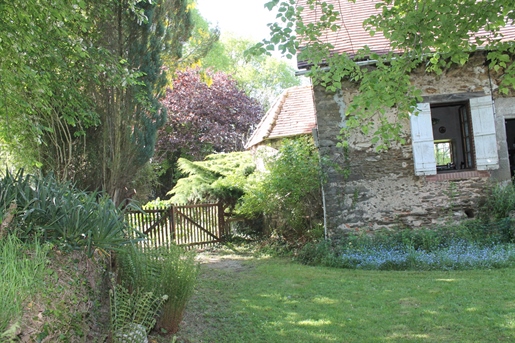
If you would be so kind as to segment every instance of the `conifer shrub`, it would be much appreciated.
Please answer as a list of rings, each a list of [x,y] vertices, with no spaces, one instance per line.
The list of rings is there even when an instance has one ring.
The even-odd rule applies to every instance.
[[[283,140],[277,153],[263,157],[266,169],[257,171],[252,155],[248,152],[238,152],[210,155],[203,161],[195,162],[179,158],[179,169],[188,176],[179,180],[176,186],[168,193],[173,196],[168,202],[176,203],[219,202],[224,203],[226,215],[235,218],[234,234],[240,237],[256,239],[272,235],[294,245],[312,241],[323,236],[321,196],[320,190],[321,175],[319,155],[310,137],[300,137],[299,138]]]
[[[208,156],[202,161],[191,161],[182,157],[178,161],[179,170],[188,177],[178,179],[177,185],[167,194],[172,196],[169,202],[177,204],[207,202],[219,202],[223,203],[226,209],[230,212],[234,209],[237,203],[244,193],[245,186],[248,176],[254,172],[255,168],[250,152],[233,152],[227,153],[213,154]]]
[[[168,194],[172,196],[169,200],[158,200],[151,203],[163,205],[191,203],[222,203],[231,229],[231,234],[226,239],[238,238],[253,239],[261,238],[263,232],[263,218],[258,216],[249,218],[241,214],[238,209],[249,182],[252,180],[251,176],[255,171],[256,167],[250,152],[233,152],[209,155],[202,161],[191,161],[181,157],[178,162],[180,171],[186,176],[178,180],[177,184]]]

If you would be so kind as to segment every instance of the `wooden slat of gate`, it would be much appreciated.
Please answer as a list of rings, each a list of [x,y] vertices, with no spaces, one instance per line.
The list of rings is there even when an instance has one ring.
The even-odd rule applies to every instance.
[[[190,228],[194,228],[197,230],[191,230],[193,236],[197,241],[201,239],[201,235],[200,232],[202,232],[218,241],[219,237],[214,234],[206,229],[195,220],[195,212],[193,212],[191,208],[180,209],[177,206],[176,210],[177,216],[187,220],[187,224]]]
[[[146,218],[146,224],[145,222],[143,233],[147,235],[151,245],[157,247],[165,245],[169,242],[169,238],[167,234],[168,220],[168,212],[164,209],[155,209],[151,210],[145,210]]]

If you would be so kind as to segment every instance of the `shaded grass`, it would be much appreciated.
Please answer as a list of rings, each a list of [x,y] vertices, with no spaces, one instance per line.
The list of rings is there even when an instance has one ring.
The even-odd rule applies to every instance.
[[[106,295],[107,285],[102,282],[107,261],[98,257],[94,260],[87,258],[85,253],[77,251],[65,255],[50,244],[41,244],[37,241],[28,243],[21,241],[12,234],[0,240],[0,342],[105,342],[108,332],[106,311],[108,304],[101,304]]]
[[[48,247],[43,247],[38,244],[24,244],[15,237],[10,235],[0,241],[0,335],[2,335],[9,325],[14,325],[21,319],[23,306],[28,302],[35,292],[43,276],[42,272],[45,266]]]
[[[203,266],[201,279],[194,296],[187,308],[188,315],[179,336],[179,341],[190,342],[494,342],[513,341],[515,337],[515,290],[512,286],[515,281],[514,269],[471,271],[436,271],[426,272],[404,271],[370,271],[335,269],[294,264],[284,259],[268,259],[254,259],[241,262],[244,267],[236,270]]]

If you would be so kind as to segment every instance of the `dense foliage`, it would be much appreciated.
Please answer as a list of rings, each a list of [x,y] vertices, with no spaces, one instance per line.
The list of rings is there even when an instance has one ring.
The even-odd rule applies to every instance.
[[[52,171],[58,179],[73,180],[82,188],[106,191],[117,204],[132,190],[132,184],[153,154],[157,128],[163,124],[166,114],[158,100],[163,94],[166,78],[163,60],[170,64],[180,58],[183,42],[188,39],[191,27],[187,0],[129,1],[106,1],[88,0],[43,2],[30,0],[19,4],[7,3],[0,4],[2,14],[0,39],[2,46],[0,57],[0,141],[3,150],[9,150],[20,165],[42,167],[45,172]]]
[[[90,258],[95,253],[107,253],[121,249],[133,240],[130,235],[129,228],[123,219],[123,214],[115,204],[109,198],[103,197],[98,193],[90,193],[79,191],[68,182],[58,182],[51,174],[44,177],[27,174],[20,171],[15,174],[7,173],[0,181],[0,218],[12,215],[9,226],[0,230],[0,238],[5,230],[27,240],[39,237],[42,241],[50,241],[64,251],[83,250]]]
[[[97,44],[107,50],[118,64],[110,66],[119,72],[114,74],[106,73],[101,75],[99,84],[92,91],[101,125],[88,130],[85,143],[85,162],[74,161],[74,167],[82,166],[76,181],[84,188],[105,190],[118,204],[131,193],[135,187],[134,182],[153,156],[157,130],[166,120],[166,111],[159,101],[164,94],[167,81],[163,59],[176,60],[181,56],[182,43],[189,37],[191,26],[187,0],[174,1],[170,0],[151,1],[141,1],[134,6],[144,17],[142,21],[127,11],[125,3],[117,3],[112,10],[116,19],[106,21],[101,27],[104,34]]]
[[[263,156],[267,171],[253,174],[255,179],[248,183],[239,210],[243,214],[251,218],[263,214],[268,217],[272,232],[283,238],[290,243],[298,243],[321,236],[322,231],[321,218],[322,210],[321,203],[320,186],[322,181],[321,174],[319,156],[311,139],[306,137],[301,137],[294,139],[285,139],[275,156]]]
[[[498,184],[493,184],[488,188],[483,201],[479,215],[484,221],[491,221],[495,222],[514,215],[515,207],[515,186],[513,183],[505,184],[496,183]]]
[[[162,102],[168,112],[168,119],[166,125],[159,130],[157,149],[160,154],[177,150],[183,149],[196,159],[200,159],[212,152],[228,152],[241,150],[249,132],[259,120],[262,114],[262,109],[256,101],[250,98],[237,87],[236,81],[226,74],[208,72],[204,74],[197,68],[178,72],[171,88],[167,90],[166,95]]]
[[[255,166],[250,152],[233,152],[225,154],[215,154],[207,156],[203,161],[192,161],[182,158],[178,160],[178,167],[186,177],[179,179],[176,186],[168,193],[172,195],[170,202],[177,204],[205,202],[222,202],[226,209],[233,210],[237,203],[243,195],[248,176],[254,172]]]
[[[322,213],[320,191],[321,178],[319,157],[311,139],[304,137],[294,139],[285,139],[278,150],[268,148],[269,153],[257,152],[257,156],[252,156],[250,152],[235,152],[227,154],[216,154],[208,156],[204,161],[179,160],[179,167],[186,176],[180,179],[177,184],[169,193],[172,197],[169,202],[175,203],[222,202],[228,214],[242,220],[237,226],[238,234],[260,235],[265,233],[279,237],[289,243],[296,244],[318,238],[322,235],[321,217]],[[261,160],[266,166],[264,170],[256,170],[256,159]],[[263,215],[267,219],[263,223]],[[269,149],[276,152],[271,154]]]
[[[350,81],[358,84],[359,93],[355,96],[347,109],[347,129],[356,128],[374,133],[378,148],[384,148],[392,141],[403,141],[403,136],[399,134],[402,125],[397,121],[386,120],[385,111],[390,108],[395,108],[400,118],[406,118],[420,100],[420,91],[411,84],[409,74],[420,66],[428,72],[440,73],[452,66],[465,64],[473,52],[484,49],[487,53],[486,62],[489,68],[497,73],[499,82],[499,92],[506,94],[515,87],[515,66],[513,62],[514,47],[512,43],[499,42],[501,28],[513,24],[515,18],[511,0],[497,0],[488,2],[488,7],[483,1],[468,0],[453,2],[443,0],[420,2],[408,0],[377,0],[378,12],[367,19],[363,24],[372,37],[377,32],[382,32],[390,42],[391,52],[384,54],[371,52],[368,46],[359,47],[355,56],[333,54],[334,46],[326,42],[327,32],[345,31],[345,13],[340,13],[341,3],[353,0],[315,0],[293,1],[272,0],[264,4],[268,9],[276,8],[278,21],[270,26],[271,38],[255,46],[252,51],[262,53],[277,48],[290,57],[297,55],[297,59],[310,66],[309,73],[314,83],[324,86],[329,91],[341,90],[344,83]],[[302,18],[305,11],[316,13],[317,22],[307,22]],[[375,69],[359,66],[362,60],[374,60]],[[403,51],[400,54],[392,51]]]
[[[155,324],[171,333],[177,331],[186,303],[192,294],[198,273],[197,264],[194,259],[194,254],[174,245],[155,249],[143,245],[144,236],[133,231],[124,220],[124,213],[114,205],[112,200],[99,194],[79,191],[68,182],[59,182],[51,175],[44,177],[25,174],[21,171],[16,174],[7,173],[0,181],[0,270],[8,284],[0,282],[0,337],[7,339],[19,335],[21,326],[24,335],[42,340],[47,337],[54,339],[59,334],[51,331],[67,327],[69,331],[60,335],[60,339],[73,341],[75,336],[88,337],[94,330],[102,330],[97,325],[98,299],[88,300],[88,296],[92,295],[100,297],[107,284],[107,272],[118,277],[113,278],[111,286],[111,331],[115,342],[129,342],[132,336],[142,338],[134,342],[141,342],[153,328]],[[47,268],[49,251],[54,255],[66,260],[66,266],[59,266],[59,272],[69,268],[76,272],[73,279],[58,280],[62,276]],[[64,292],[58,304],[27,305],[42,299],[36,297],[36,288],[48,292]],[[46,308],[43,317],[36,316],[41,332],[27,331],[31,315],[22,317],[22,312],[30,312],[33,306],[37,312],[40,308]],[[78,287],[92,293],[82,292],[79,297],[67,288]],[[66,298],[68,290],[75,299]],[[116,262],[112,267],[107,264],[108,260]],[[50,278],[51,291],[45,287],[49,282]]]
[[[259,101],[265,111],[269,109],[276,97],[280,95],[287,88],[300,85],[302,78],[296,77],[293,67],[283,60],[270,56],[261,55],[259,56],[252,56],[244,53],[256,43],[247,39],[226,35],[222,35],[220,41],[215,44],[212,49],[201,61],[201,68],[224,72],[233,76],[237,82],[239,87],[249,96]]]
[[[57,1],[50,2],[24,1],[19,3],[1,2],[0,9],[2,15],[0,19],[0,40],[2,47],[0,51],[0,140],[3,144],[3,149],[18,152],[17,161],[28,166],[41,165],[41,158],[38,154],[40,145],[45,137],[69,140],[75,135],[83,133],[85,128],[98,123],[98,116],[94,113],[92,99],[84,96],[83,89],[96,82],[99,73],[106,72],[105,66],[111,59],[93,46],[93,41],[98,38],[95,20],[104,21],[107,17],[106,9],[112,2],[108,1],[104,7],[94,1]],[[62,149],[68,149],[67,144],[63,144]],[[49,140],[52,148],[56,143]]]
[[[162,102],[168,113],[167,123],[159,130],[155,161],[158,162],[159,181],[162,185],[156,195],[162,198],[173,187],[181,175],[177,167],[177,160],[182,157],[199,161],[212,153],[241,151],[248,136],[263,114],[262,108],[256,100],[249,97],[239,88],[236,81],[230,76],[224,73],[218,72],[203,71],[199,68],[192,68],[177,72],[172,88],[168,89]]]

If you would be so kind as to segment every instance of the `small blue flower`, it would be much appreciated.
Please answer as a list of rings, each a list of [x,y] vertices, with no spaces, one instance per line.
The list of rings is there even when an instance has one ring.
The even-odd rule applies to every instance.
[[[393,270],[420,269],[441,269],[445,270],[466,269],[497,268],[508,267],[514,265],[515,257],[515,246],[512,244],[499,244],[483,245],[461,241],[454,241],[433,251],[429,252],[409,246],[387,246],[381,245],[364,247],[358,250],[350,247],[342,254],[342,261],[344,266],[348,268],[376,270],[380,269]]]

